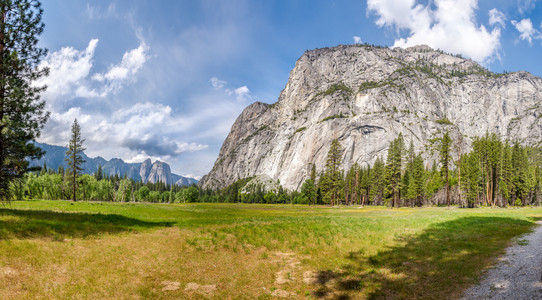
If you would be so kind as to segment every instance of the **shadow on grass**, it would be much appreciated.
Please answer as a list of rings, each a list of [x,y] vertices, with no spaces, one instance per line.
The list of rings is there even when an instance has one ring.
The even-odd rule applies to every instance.
[[[59,212],[39,210],[24,210],[0,208],[0,240],[15,238],[28,238],[43,237],[61,241],[65,238],[84,237],[95,235],[102,233],[117,233],[155,227],[167,227],[172,226],[175,222],[149,222],[114,214],[87,213],[75,212]]]
[[[400,237],[397,246],[391,247],[371,256],[364,255],[363,251],[348,253],[347,263],[340,272],[325,270],[317,272],[317,289],[312,295],[316,297],[330,297],[338,299],[346,299],[364,297],[371,299],[452,299],[461,297],[461,292],[469,285],[477,282],[482,271],[490,265],[497,255],[502,253],[512,238],[528,231],[534,223],[523,220],[503,217],[477,217],[465,217],[436,224],[417,235]]]

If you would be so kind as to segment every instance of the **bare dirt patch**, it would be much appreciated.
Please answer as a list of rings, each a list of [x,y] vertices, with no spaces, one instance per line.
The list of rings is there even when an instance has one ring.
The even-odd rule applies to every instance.
[[[171,291],[178,290],[180,287],[180,282],[170,281],[162,281],[161,283],[163,286],[162,291]]]
[[[286,298],[294,296],[294,294],[285,290],[279,289],[275,289],[271,294],[271,296],[279,298]]]
[[[276,277],[275,284],[282,285],[293,282],[295,279],[294,273],[297,271],[300,264],[299,260],[296,258],[295,253],[274,252],[274,255],[277,259],[273,261],[281,264],[282,268],[276,273]]]
[[[187,283],[184,290],[187,292],[192,292],[200,294],[207,296],[212,296],[213,294],[217,289],[216,285],[201,285],[197,283],[192,282],[188,282],[190,283]]]
[[[20,273],[16,270],[10,267],[1,267],[0,270],[0,275],[2,275],[8,277],[13,277],[19,274]]]

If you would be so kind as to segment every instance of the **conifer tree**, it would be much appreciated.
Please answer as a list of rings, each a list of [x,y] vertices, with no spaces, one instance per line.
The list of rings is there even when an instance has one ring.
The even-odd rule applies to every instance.
[[[343,172],[340,167],[342,160],[342,149],[340,144],[337,139],[333,139],[328,153],[324,175],[322,177],[323,185],[326,196],[331,201],[331,205],[334,206],[336,201],[338,201],[338,196],[340,192],[342,185]]]
[[[381,204],[383,200],[385,188],[386,188],[385,180],[386,176],[386,167],[382,159],[379,156],[376,160],[373,166],[372,171],[369,175],[369,181],[368,185],[370,186],[370,197],[375,204]]]
[[[402,168],[404,147],[404,140],[401,132],[398,137],[390,143],[390,146],[388,152],[388,156],[386,166],[386,176],[388,184],[388,190],[391,194],[392,198],[390,203],[391,207],[399,206],[400,194],[401,182]]]
[[[48,69],[39,67],[39,62],[46,54],[46,50],[38,47],[38,37],[43,31],[42,15],[43,11],[39,2],[30,0],[0,0],[0,7],[0,201],[10,200],[10,183],[21,178],[28,169],[29,163],[25,158],[38,159],[45,153],[31,142],[37,138],[49,115],[44,109],[46,103],[40,99],[40,92],[46,88],[34,85],[35,81],[48,73]]]
[[[84,139],[81,138],[81,129],[76,119],[75,119],[71,130],[72,134],[69,143],[65,161],[68,163],[68,167],[67,174],[73,191],[72,198],[73,201],[77,201],[76,200],[77,178],[83,169],[82,165],[85,161],[82,156],[83,151],[86,150],[83,146]]]
[[[451,139],[448,132],[445,132],[440,141],[439,153],[440,159],[441,169],[441,173],[443,177],[446,189],[446,202],[448,206],[450,205],[449,180],[449,164],[451,160],[451,153],[450,155],[451,147]]]
[[[95,177],[97,181],[99,181],[103,179],[103,172],[102,167],[103,166],[99,165],[97,171],[95,173]]]

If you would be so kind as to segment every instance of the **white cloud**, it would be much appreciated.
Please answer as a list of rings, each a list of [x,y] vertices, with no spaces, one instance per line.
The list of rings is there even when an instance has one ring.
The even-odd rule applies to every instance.
[[[475,23],[475,11],[477,7],[477,0],[434,0],[434,6],[420,4],[415,0],[367,0],[368,11],[377,15],[376,24],[381,27],[390,27],[395,28],[398,34],[407,32],[409,36],[395,40],[394,47],[407,47],[422,44],[454,53],[459,53],[481,62],[489,61],[498,56],[498,51],[500,47],[501,30],[496,26],[489,32],[483,25],[479,26]]]
[[[85,50],[79,51],[71,47],[65,47],[57,51],[50,54],[41,62],[40,67],[48,67],[50,71],[49,76],[41,78],[35,84],[38,86],[47,85],[47,89],[42,96],[49,102],[54,102],[60,98],[73,96],[75,91],[80,90],[81,93],[93,93],[92,88],[86,86],[85,81],[91,70],[92,66],[92,61],[95,50],[98,44],[98,39],[92,39]]]
[[[243,87],[236,88],[234,91],[235,94],[238,101],[248,101],[250,98],[250,91],[247,86],[241,86]]]
[[[212,77],[210,80],[212,86],[216,89],[221,89],[228,83],[225,81],[221,80],[216,77]]]
[[[58,101],[66,102],[76,97],[85,98],[103,98],[107,96],[112,92],[116,92],[122,85],[133,81],[135,75],[147,60],[147,56],[148,46],[143,42],[135,49],[127,51],[123,56],[122,61],[117,65],[112,65],[105,74],[97,73],[91,74],[93,66],[93,59],[98,43],[98,39],[92,39],[85,50],[77,50],[72,47],[65,47],[57,51],[51,53],[40,63],[40,67],[48,67],[50,70],[49,76],[41,78],[35,84],[38,86],[47,85],[47,89],[42,95],[47,102],[50,110],[56,105]]]
[[[148,48],[145,43],[141,43],[138,48],[132,50],[125,53],[120,64],[110,67],[109,71],[104,75],[105,78],[112,81],[119,80],[123,80],[128,78],[128,76],[133,76],[143,65],[146,61]]]
[[[538,39],[542,38],[541,34],[534,28],[532,23],[530,19],[526,18],[527,19],[523,19],[520,21],[512,20],[512,23],[515,27],[520,33],[520,39],[528,41],[530,45],[531,44],[533,39]]]
[[[78,107],[73,107],[63,113],[53,112],[39,141],[47,143],[63,145],[67,143],[70,133],[71,124],[76,117],[82,127],[82,135],[85,139],[90,151],[102,154],[99,149],[105,145],[109,146],[109,150],[118,153],[110,156],[117,158],[123,149],[128,149],[130,154],[128,160],[137,155],[166,159],[187,152],[199,151],[207,148],[207,145],[193,142],[180,141],[172,137],[184,131],[185,122],[177,116],[172,115],[172,110],[170,106],[148,102],[141,102],[127,108],[122,108],[112,113],[110,117],[98,114],[89,115],[85,113]]]
[[[110,17],[116,17],[118,16],[115,3],[110,3],[107,8],[103,9],[101,7],[92,5],[88,3],[87,4],[85,14],[89,20],[98,20]]]
[[[505,25],[506,18],[504,14],[495,8],[494,8],[489,11],[489,23],[492,27],[493,26],[499,25],[503,28],[507,27]]]
[[[357,44],[361,44],[362,42],[361,38],[358,36],[353,36],[354,43]]]
[[[227,84],[227,82],[219,79],[216,77],[212,77],[210,80],[211,84],[215,90],[224,90],[227,95],[230,96],[235,96],[236,100],[240,102],[246,102],[251,100],[251,94],[249,89],[247,86],[243,86],[233,89],[227,88],[223,89]]]
[[[534,9],[536,4],[537,0],[518,0],[518,10],[522,15],[528,13]]]

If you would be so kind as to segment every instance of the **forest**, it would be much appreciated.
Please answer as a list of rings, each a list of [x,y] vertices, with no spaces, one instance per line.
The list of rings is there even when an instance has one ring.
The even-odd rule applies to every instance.
[[[446,133],[434,140],[430,148],[436,152],[439,160],[429,161],[424,160],[421,153],[416,153],[412,142],[406,147],[402,133],[390,143],[387,158],[379,158],[371,165],[360,166],[355,164],[348,170],[340,169],[343,150],[338,140],[333,140],[327,158],[325,169],[316,173],[315,165],[310,166],[312,170],[299,191],[290,191],[282,188],[279,182],[272,187],[252,182],[252,177],[239,180],[221,190],[203,190],[195,185],[183,187],[161,183],[145,183],[117,175],[107,176],[100,167],[95,174],[81,174],[76,177],[76,200],[95,201],[173,203],[208,202],[247,203],[274,203],[336,205],[381,205],[393,207],[409,206],[458,205],[462,207],[539,205],[541,196],[541,152],[539,148],[522,146],[519,142],[502,141],[494,132],[472,140],[472,150],[468,153],[452,155],[453,142]],[[68,174],[73,174],[60,167],[56,170],[48,168],[45,163],[41,170],[27,173],[22,179],[11,183],[13,199],[36,199],[59,200],[72,198],[73,181]]]

